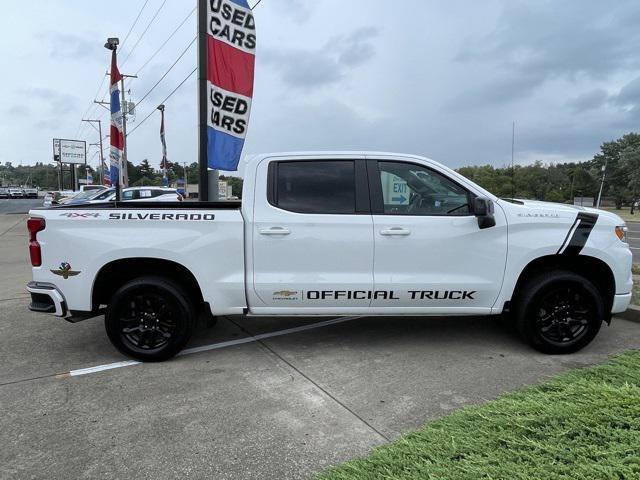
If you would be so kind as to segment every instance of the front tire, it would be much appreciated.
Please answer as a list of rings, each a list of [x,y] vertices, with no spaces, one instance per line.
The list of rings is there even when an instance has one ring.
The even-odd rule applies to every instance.
[[[600,330],[605,314],[604,302],[599,291],[588,279],[568,271],[548,271],[533,277],[524,284],[516,304],[514,319],[516,327],[521,336],[534,348],[544,353],[555,354],[569,354],[582,349],[592,341]]]
[[[166,360],[174,356],[182,350],[192,335],[197,318],[191,300],[178,285],[165,278],[148,276],[135,279],[125,284],[113,295],[105,316],[105,326],[107,334],[113,345],[124,354],[145,362],[154,362]]]

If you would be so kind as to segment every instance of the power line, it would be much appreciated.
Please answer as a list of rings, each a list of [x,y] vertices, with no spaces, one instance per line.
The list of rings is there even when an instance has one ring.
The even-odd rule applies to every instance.
[[[197,39],[197,36],[192,39],[192,40],[173,63],[169,68],[155,84],[151,88],[148,92],[143,95],[143,96],[137,103],[138,107],[153,91],[164,79],[173,68],[179,61],[187,52]]]
[[[251,10],[255,9],[261,2],[263,0],[259,0],[253,5],[255,6],[251,7]]]
[[[124,47],[124,46],[129,38],[129,37],[138,21],[140,18],[149,0],[145,0],[145,1],[134,21],[129,30],[123,42],[122,43],[120,48]]]
[[[143,68],[144,69],[171,39],[178,31],[187,21],[196,10],[198,7],[194,7],[184,19],[173,31],[169,36],[142,66],[138,70],[136,73],[137,76]]]
[[[151,19],[132,48],[127,55],[121,64],[122,67],[130,57],[137,47],[142,39],[145,35],[153,23],[164,6],[167,0],[163,0],[163,1],[159,7],[156,11]]]
[[[182,87],[191,76],[197,71],[197,67],[190,72],[166,98],[159,103],[162,104],[166,102],[178,89]],[[155,113],[156,109],[154,109],[140,122],[136,126],[134,129],[127,133],[127,137],[131,135],[134,132],[141,126]]]
[[[97,96],[100,92],[105,81],[106,77],[107,76],[103,76],[99,86],[94,97],[95,98],[97,98]],[[81,118],[86,118],[91,108],[96,106],[92,101],[89,105],[84,113]],[[78,137],[80,133],[83,129],[82,127],[87,126],[81,120],[77,130],[76,131],[76,138]]]
[[[86,118],[88,114],[93,106],[92,116],[98,106],[92,101],[99,98],[100,93],[105,82],[107,75],[104,75],[96,92],[89,106],[84,113],[81,118]],[[142,14],[149,0],[145,0],[145,1],[138,13],[125,38],[121,45],[121,49],[125,45]],[[80,134],[80,133],[86,125],[81,121],[79,126],[76,132],[76,139]],[[105,99],[103,94],[102,96],[103,98],[101,100]]]

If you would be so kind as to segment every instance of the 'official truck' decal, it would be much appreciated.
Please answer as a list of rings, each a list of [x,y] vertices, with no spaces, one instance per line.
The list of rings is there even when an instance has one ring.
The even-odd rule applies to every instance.
[[[403,292],[391,290],[326,290],[320,291],[310,290],[302,293],[302,299],[311,300],[385,300],[392,301],[401,299],[400,295],[407,296],[412,300],[475,300],[475,295],[478,291],[453,290],[410,290]],[[297,291],[283,290],[285,291],[274,292],[273,297],[274,300],[296,300],[300,298]]]

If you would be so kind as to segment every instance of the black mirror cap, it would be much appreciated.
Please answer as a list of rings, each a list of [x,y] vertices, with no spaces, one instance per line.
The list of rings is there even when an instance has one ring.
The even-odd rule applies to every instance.
[[[489,199],[485,197],[475,197],[473,201],[473,213],[479,217],[483,216],[492,215],[494,211],[493,202]]]
[[[479,228],[482,229],[490,228],[495,226],[496,224],[495,217],[492,215],[486,215],[488,216],[483,216],[477,217],[478,223]]]
[[[476,197],[473,201],[473,211],[475,216],[477,217],[479,228],[483,229],[492,227],[496,225],[494,214],[494,207],[493,203],[489,198],[483,197]]]

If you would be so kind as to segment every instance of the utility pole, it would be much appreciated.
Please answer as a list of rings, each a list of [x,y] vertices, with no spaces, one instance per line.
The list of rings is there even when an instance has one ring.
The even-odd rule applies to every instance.
[[[600,208],[601,198],[603,190],[604,182],[605,184],[606,170],[607,162],[605,159],[605,163],[602,167],[602,178],[598,196],[596,206],[596,208]]]
[[[123,187],[128,187],[128,176],[127,135],[127,126],[128,105],[126,102],[124,84],[124,78],[138,78],[137,75],[131,75],[121,74],[120,88],[121,92],[121,109],[123,121],[123,145],[122,170],[121,174],[123,179]],[[98,104],[107,109],[109,109],[110,102],[105,102],[94,99],[94,103]]]
[[[124,187],[128,187],[129,185],[128,169],[127,140],[127,123],[126,119],[128,111],[128,105],[125,98],[124,79],[127,78],[138,78],[137,75],[127,75],[121,74],[121,91],[122,103],[121,107],[123,116],[123,137],[124,141],[123,154],[123,179]]]
[[[515,121],[513,121],[512,128],[512,132],[511,165],[512,188],[512,199],[515,199],[515,168],[514,164],[515,152]]]
[[[93,123],[98,123],[99,142],[100,154],[100,167],[97,172],[101,175],[100,181],[100,185],[104,185],[105,166],[103,150],[103,141],[101,123],[101,119],[82,119],[83,122],[87,122],[93,126]]]
[[[188,179],[187,166],[187,162],[182,162],[184,166],[183,169],[184,169],[185,193],[185,198],[188,198]]]

